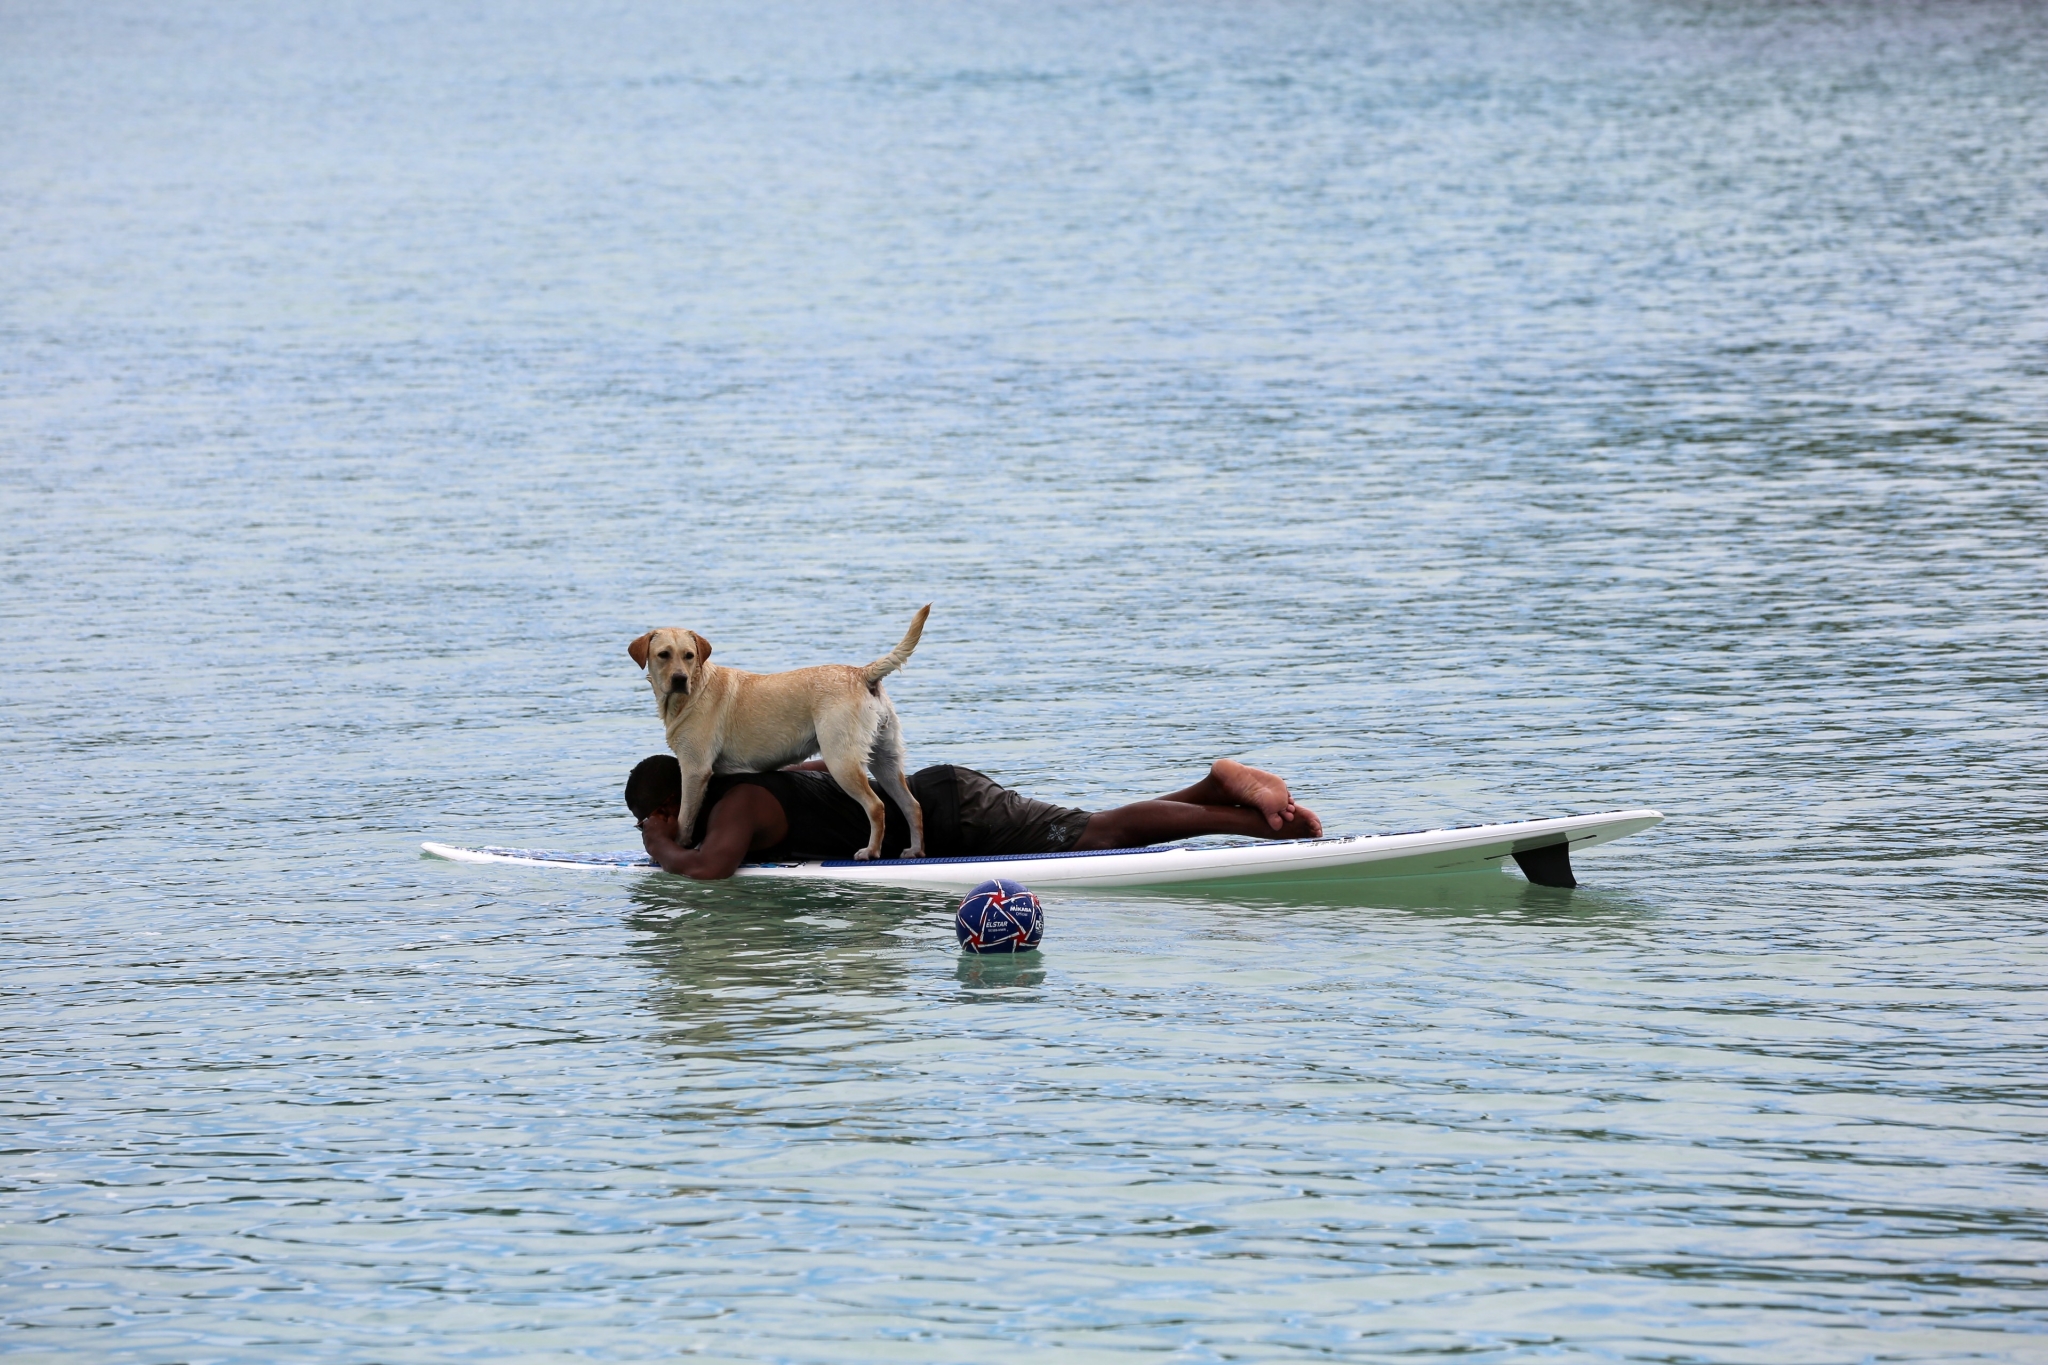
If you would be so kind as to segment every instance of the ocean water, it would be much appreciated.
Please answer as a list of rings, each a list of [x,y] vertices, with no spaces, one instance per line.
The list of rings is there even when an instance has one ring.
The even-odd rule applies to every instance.
[[[13,1],[0,7],[0,792],[0,1355],[113,1362],[1312,1360],[1867,1362],[2048,1360],[2048,727],[2048,11],[2029,3],[1384,2],[362,5]],[[1054,895],[1045,950],[1015,964],[961,958],[944,897],[451,866],[419,855],[420,839],[630,848],[619,783],[662,734],[625,642],[655,624],[698,628],[724,661],[761,670],[878,656],[926,600],[934,617],[895,695],[915,762],[966,762],[1043,798],[1096,806],[1176,788],[1224,753],[1281,771],[1334,830],[1358,832],[1654,804],[1665,825],[1581,857],[1575,894],[1497,876],[1389,886],[1339,902],[1221,895]]]

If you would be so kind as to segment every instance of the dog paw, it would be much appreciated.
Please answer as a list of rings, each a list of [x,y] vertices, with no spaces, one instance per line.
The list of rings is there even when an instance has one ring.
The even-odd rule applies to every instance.
[[[865,848],[855,851],[854,857],[856,861],[865,861],[875,859],[878,855],[874,852]]]
[[[923,846],[913,846],[904,850],[900,857],[908,859],[920,859],[928,856]]]

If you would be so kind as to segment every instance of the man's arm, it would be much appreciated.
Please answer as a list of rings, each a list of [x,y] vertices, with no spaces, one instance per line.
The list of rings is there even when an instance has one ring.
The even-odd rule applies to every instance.
[[[666,871],[704,880],[731,878],[751,849],[772,847],[787,837],[787,819],[780,803],[762,787],[748,784],[732,787],[712,809],[702,845],[694,849],[681,845],[674,811],[655,811],[640,824],[645,850]]]

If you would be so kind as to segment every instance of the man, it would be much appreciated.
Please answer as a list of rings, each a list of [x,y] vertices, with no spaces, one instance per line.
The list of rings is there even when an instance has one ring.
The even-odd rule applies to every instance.
[[[924,769],[908,779],[925,815],[928,856],[992,856],[1131,848],[1211,833],[1281,839],[1320,837],[1323,827],[1313,812],[1296,804],[1280,777],[1221,758],[1199,783],[1163,797],[1095,812],[1049,805],[1008,791],[976,771],[947,764]],[[665,870],[703,880],[729,878],[743,863],[849,859],[869,841],[868,815],[815,761],[771,772],[714,776],[695,831],[679,831],[680,769],[674,756],[662,753],[637,764],[626,785],[626,802],[636,818],[648,854]],[[895,858],[908,844],[907,821],[891,801],[882,856]]]

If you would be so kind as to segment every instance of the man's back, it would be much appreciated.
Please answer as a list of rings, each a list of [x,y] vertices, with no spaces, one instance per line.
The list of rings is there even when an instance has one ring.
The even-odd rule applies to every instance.
[[[763,773],[733,774],[713,777],[691,843],[701,845],[718,802],[735,787],[751,785],[765,790],[783,809],[789,832],[777,846],[750,852],[749,861],[764,862],[850,859],[868,844],[870,829],[866,811],[824,771],[779,770]],[[949,808],[943,821],[935,821],[935,795],[943,797],[945,782],[925,780],[944,769],[926,769],[910,777],[911,790],[925,812],[927,844],[934,856],[947,856],[932,847],[935,834],[955,828]],[[882,857],[898,858],[909,843],[909,827],[903,812],[885,798],[886,818]]]

